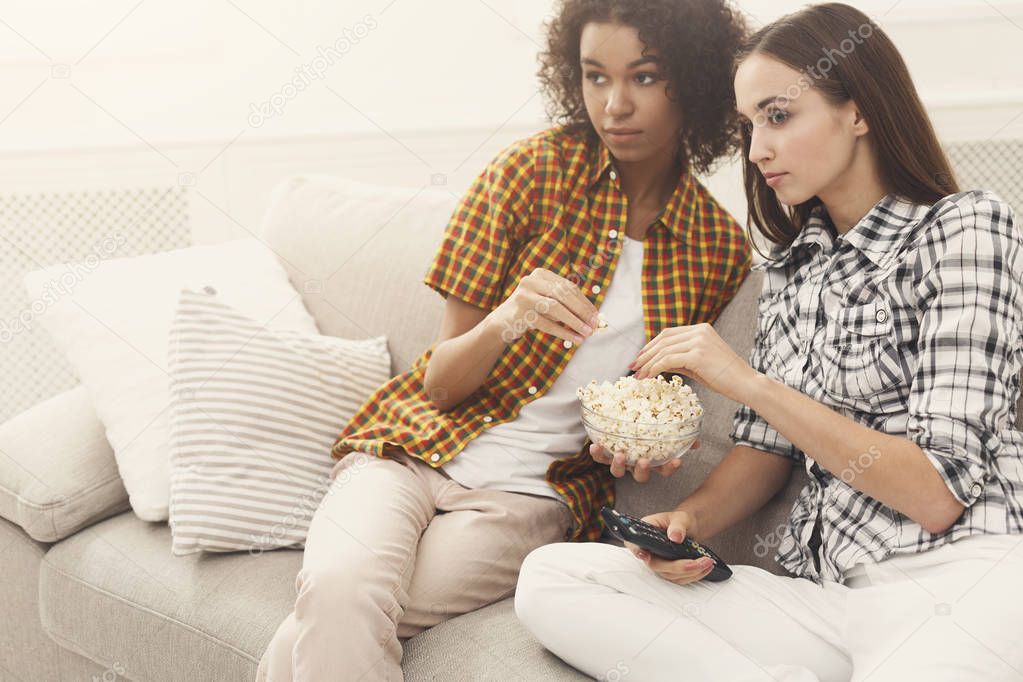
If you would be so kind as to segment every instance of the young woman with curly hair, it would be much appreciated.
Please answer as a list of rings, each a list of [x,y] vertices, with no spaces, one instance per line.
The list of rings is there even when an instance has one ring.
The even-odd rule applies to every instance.
[[[424,282],[447,299],[439,338],[409,369],[380,388],[344,427],[333,448],[333,483],[310,524],[294,611],[280,626],[260,664],[260,678],[274,681],[335,679],[400,680],[402,641],[440,622],[511,596],[523,558],[535,548],[559,540],[593,540],[600,535],[599,507],[613,502],[615,476],[625,475],[623,464],[593,461],[574,391],[588,381],[620,378],[643,346],[671,324],[712,322],[746,278],[752,257],[745,233],[694,177],[738,143],[730,81],[731,58],[744,36],[744,22],[721,0],[565,0],[552,24],[539,76],[558,125],[503,149],[477,178],[453,214]],[[654,469],[643,459],[631,471],[636,480],[646,482]],[[667,477],[678,467],[674,463],[655,469]]]
[[[790,577],[739,564],[725,581],[705,582],[712,560],[664,560],[627,542],[626,548],[597,543],[554,544],[534,550],[523,564],[515,604],[520,619],[551,651],[587,673],[644,680],[904,681],[1018,680],[1023,669],[1023,599],[1018,584],[1023,568],[1023,433],[1014,427],[1023,363],[1023,240],[1010,207],[990,191],[960,191],[897,47],[866,15],[844,4],[810,6],[759,30],[739,54],[733,87],[743,120],[746,189],[752,221],[775,246],[765,264],[757,337],[747,364],[709,327],[671,329],[646,345],[633,364],[640,378],[666,371],[682,372],[740,404],[731,434],[734,446],[699,487],[672,510],[644,517],[678,543],[688,536],[702,543],[751,515],[785,486],[795,465],[809,474],[784,526],[775,559]]]

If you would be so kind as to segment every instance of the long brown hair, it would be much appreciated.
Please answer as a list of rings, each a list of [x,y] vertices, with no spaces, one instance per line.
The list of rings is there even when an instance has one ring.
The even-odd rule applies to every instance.
[[[801,72],[800,88],[814,88],[835,106],[854,100],[867,123],[884,190],[917,203],[930,204],[959,191],[954,175],[899,51],[885,33],[862,12],[842,3],[817,4],[779,19],[754,33],[737,54],[736,67],[753,54],[766,55]],[[783,207],[754,162],[749,161],[752,132],[746,125],[741,130],[745,186],[750,220],[766,238],[778,245],[788,246],[802,229],[813,210],[822,204],[816,197],[792,207]]]

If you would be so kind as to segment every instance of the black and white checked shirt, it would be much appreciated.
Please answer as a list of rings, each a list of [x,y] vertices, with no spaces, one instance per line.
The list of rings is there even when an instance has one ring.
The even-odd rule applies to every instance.
[[[775,558],[788,572],[815,580],[842,581],[842,573],[859,562],[875,563],[890,555],[921,552],[976,533],[1023,534],[1023,433],[1013,428],[1023,353],[1023,246],[1010,207],[991,192],[972,191],[949,196],[932,206],[911,204],[889,194],[847,233],[839,237],[826,213],[819,208],[789,248],[775,250],[770,260],[752,267],[766,272],[758,312],[758,331],[750,359],[751,366],[872,429],[908,438],[921,448],[966,510],[946,533],[932,535],[914,521],[848,485],[883,451],[863,453],[850,468],[835,472],[824,470],[745,405],[737,411],[731,436],[735,443],[795,459],[806,467],[810,479],[793,506],[787,526],[777,530],[780,541]]]

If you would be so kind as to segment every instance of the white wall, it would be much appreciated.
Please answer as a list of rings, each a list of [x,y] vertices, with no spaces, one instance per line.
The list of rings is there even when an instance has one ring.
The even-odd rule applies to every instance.
[[[148,142],[161,151],[176,141],[258,139],[390,131],[394,134],[491,126],[512,117],[517,122],[536,122],[543,112],[532,78],[539,41],[539,23],[548,4],[534,1],[491,10],[502,3],[461,0],[427,3],[405,0],[276,3],[263,0],[107,0],[101,3],[38,3],[0,3],[0,67],[7,85],[0,97],[0,111],[7,112],[32,93],[0,128],[0,147],[30,150]],[[287,93],[278,112],[263,119],[250,116],[252,106],[267,101],[296,79],[310,87]]]
[[[543,125],[543,108],[535,86],[536,53],[543,42],[540,25],[553,6],[545,0],[445,0],[428,4],[411,0],[351,0],[341,3],[313,2],[278,3],[267,0],[119,0],[57,2],[0,1],[0,72],[4,86],[0,92],[0,149],[10,151],[149,144],[152,152],[176,158],[169,148],[180,142],[250,140],[284,137],[388,132],[403,141],[410,132]],[[961,99],[1022,98],[1023,12],[1020,2],[926,2],[922,0],[864,0],[855,3],[887,28],[905,52],[919,86],[929,101],[941,106]],[[804,4],[787,0],[746,0],[739,5],[761,22]],[[295,78],[309,86],[284,96],[277,114],[253,117],[251,108],[276,96]],[[321,51],[340,42],[340,50],[325,59]]]
[[[498,148],[547,124],[535,81],[536,55],[542,44],[541,24],[554,5],[546,1],[446,0],[430,3],[402,0],[273,3],[266,0],[130,0],[39,2],[6,0],[0,3],[0,142],[5,160],[0,176],[5,191],[28,191],[35,187],[99,186],[126,182],[193,185],[197,239],[206,241],[257,228],[268,187],[288,173],[308,171],[351,174],[376,182],[424,186],[442,177],[456,194]],[[864,0],[853,3],[871,14],[900,45],[941,133],[948,139],[1023,135],[1023,2],[926,2],[922,0]],[[759,24],[804,4],[789,0],[747,0],[738,4]],[[727,170],[709,183],[728,207],[742,215],[743,203],[735,172]],[[270,100],[277,104],[275,112],[253,113]]]

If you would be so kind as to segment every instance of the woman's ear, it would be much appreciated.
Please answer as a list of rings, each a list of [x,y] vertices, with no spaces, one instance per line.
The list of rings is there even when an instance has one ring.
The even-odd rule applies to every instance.
[[[852,128],[855,135],[860,136],[866,135],[869,131],[869,126],[865,118],[855,102],[851,102],[853,117],[853,124]]]

